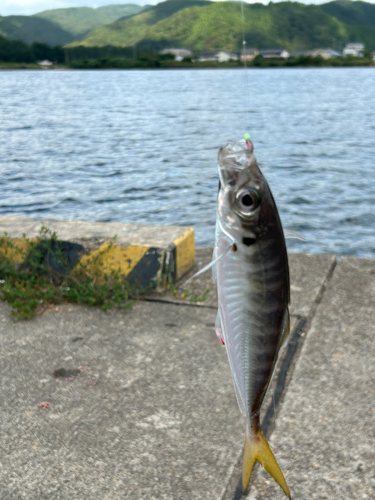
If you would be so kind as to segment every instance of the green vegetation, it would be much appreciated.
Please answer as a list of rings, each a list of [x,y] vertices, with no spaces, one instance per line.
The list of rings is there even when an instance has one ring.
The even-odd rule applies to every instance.
[[[7,39],[0,38],[0,61],[11,63],[32,63],[39,59],[48,59],[63,63],[62,48],[54,47],[48,56],[46,46],[37,48],[34,42],[30,48],[8,39],[31,40],[36,38],[35,30],[38,26],[38,40],[45,41],[68,36],[76,40],[64,46],[65,63],[75,68],[219,67],[232,67],[237,65],[232,62],[224,64],[207,62],[199,63],[186,59],[180,62],[163,59],[155,55],[161,49],[171,47],[182,47],[198,51],[230,50],[239,52],[242,47],[243,28],[248,47],[255,47],[261,50],[269,48],[284,48],[290,51],[330,47],[340,52],[346,43],[355,41],[365,43],[367,51],[375,50],[375,5],[360,1],[338,0],[322,5],[310,5],[287,1],[268,4],[244,4],[244,25],[241,16],[241,7],[237,1],[213,2],[206,0],[167,0],[156,5],[145,7],[142,12],[135,14],[138,8],[135,4],[113,5],[93,9],[89,8],[53,9],[31,17],[23,16],[0,17],[0,31]],[[317,58],[264,61],[258,60],[254,65],[259,67],[292,66],[320,66],[366,65],[371,63],[367,57],[362,60],[346,60],[336,59],[324,62]],[[94,26],[116,18],[115,22],[97,27],[80,40],[83,35]],[[33,26],[33,22],[46,24]]]
[[[127,58],[125,59],[103,58],[95,59],[89,59],[75,60],[70,63],[70,67],[76,69],[124,69],[147,68],[153,68],[168,67],[167,65],[163,65],[163,62],[160,57],[149,54],[145,54],[136,59]]]
[[[134,49],[131,47],[114,47],[110,46],[96,47],[90,47],[78,46],[68,49],[66,48],[64,49],[67,56],[67,61],[68,65],[71,61],[79,60],[83,60],[108,59],[117,59],[132,58],[134,55]]]
[[[9,303],[12,308],[12,316],[15,321],[30,318],[43,311],[52,304],[75,303],[90,305],[98,305],[104,310],[110,309],[114,307],[123,308],[131,307],[132,302],[138,295],[137,291],[131,289],[119,272],[103,273],[102,257],[112,248],[113,240],[105,250],[97,252],[94,256],[77,263],[74,268],[69,267],[56,233],[52,233],[49,229],[43,226],[37,239],[26,239],[26,245],[11,240],[6,235],[0,239],[0,299]]]
[[[138,5],[132,4],[116,4],[114,5],[108,5],[94,9],[89,7],[65,8],[48,10],[38,13],[33,16],[54,22],[71,35],[71,39],[69,41],[81,39],[91,31],[100,26],[111,23],[121,18],[132,16],[141,12],[145,8]]]
[[[44,43],[51,46],[64,45],[75,39],[73,36],[54,23],[45,19],[29,16],[11,16],[1,17],[0,15],[0,34],[8,39],[21,41],[27,44],[31,44],[35,42]]]
[[[147,9],[143,12],[129,19],[121,20],[106,26],[97,29],[92,32],[80,43],[76,42],[68,45],[70,47],[77,45],[92,46],[101,46],[105,45],[118,46],[130,46],[145,38],[148,38],[147,33],[148,28],[156,25],[164,20],[172,17],[179,11],[185,11],[193,6],[203,7],[211,4],[211,2],[204,0],[167,0]]]
[[[119,4],[117,5],[109,5],[95,9],[87,7],[76,8],[56,9],[49,10],[30,16],[0,16],[0,35],[13,40],[18,40],[28,44],[36,42],[44,43],[52,46],[61,45],[61,46],[82,38],[92,30],[100,26],[111,23],[120,18],[127,18],[140,12],[145,8],[134,4]]]
[[[360,1],[344,0],[337,0],[321,5],[322,10],[348,25],[360,26],[370,26],[375,27],[375,12],[374,5],[372,4]]]
[[[210,2],[190,0],[167,0],[132,17],[98,28],[87,35],[83,40],[67,45],[71,47],[81,45],[88,47],[109,45],[114,46],[136,46],[141,50],[154,50],[166,47],[184,47],[196,50],[240,50],[242,45],[242,31],[241,6],[236,2]],[[271,3],[267,6],[262,4],[244,4],[245,36],[249,47],[253,46],[260,49],[280,47],[290,50],[302,50],[323,47],[341,48],[347,43],[354,40],[363,42],[369,50],[375,50],[375,5],[362,2],[347,2],[341,0],[323,5],[308,5],[296,2],[287,2]],[[348,21],[353,13],[356,24]]]
[[[60,63],[64,63],[64,51],[60,46],[52,47],[42,43],[34,43],[30,46],[20,41],[12,41],[0,36],[0,61],[10,63],[36,63],[37,61],[46,59]]]
[[[257,56],[251,64],[248,64],[249,67],[262,68],[293,67],[349,67],[368,66],[372,65],[372,59],[369,57],[358,58],[360,57],[340,57],[328,59],[324,59],[320,56],[314,57],[303,55],[299,57],[291,57],[287,59],[282,59],[274,58],[264,59],[260,56]]]
[[[176,61],[165,56],[149,54],[145,54],[135,59],[118,59],[112,58],[84,59],[72,61],[70,67],[77,69],[145,69],[149,68],[172,69],[215,68],[243,68],[243,63],[239,61],[218,62],[210,61],[198,62],[185,57],[183,61]],[[374,64],[370,57],[359,58],[351,57],[344,58],[340,57],[326,60],[321,57],[302,56],[298,57],[292,57],[288,59],[270,58],[264,59],[259,55],[254,61],[247,63],[247,68],[269,68],[292,67],[339,67],[362,66],[368,66]]]

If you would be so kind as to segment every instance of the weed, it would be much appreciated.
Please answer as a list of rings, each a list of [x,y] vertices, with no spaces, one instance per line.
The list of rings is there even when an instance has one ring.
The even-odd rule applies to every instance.
[[[79,261],[79,245],[75,245],[76,257],[71,258],[72,251],[68,252],[64,251],[64,242],[59,241],[56,232],[52,232],[43,225],[36,239],[28,239],[14,240],[8,239],[7,234],[0,239],[0,299],[9,303],[12,308],[12,316],[15,321],[31,318],[52,304],[75,303],[100,306],[104,311],[116,307],[123,309],[131,307],[133,301],[142,292],[131,288],[119,271],[104,272],[102,257],[112,249],[115,238],[102,250],[96,252],[94,256],[86,259],[83,263]]]
[[[203,302],[206,300],[209,293],[209,289],[207,289],[202,295],[194,294],[191,292],[186,291],[182,293],[181,298],[183,299],[187,299],[191,302],[197,303],[198,302]]]
[[[187,297],[190,301],[191,302],[202,302],[206,301],[207,297],[209,293],[209,289],[207,289],[201,296],[196,294],[192,294],[187,296]]]

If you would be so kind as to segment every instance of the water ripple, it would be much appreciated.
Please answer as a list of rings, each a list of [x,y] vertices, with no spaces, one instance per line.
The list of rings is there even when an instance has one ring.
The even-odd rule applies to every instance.
[[[293,240],[289,243],[291,250],[375,257],[375,242],[373,209],[375,200],[375,147],[374,143],[375,115],[368,109],[374,93],[374,68],[249,70],[249,104],[243,96],[244,73],[236,70],[198,71],[137,71],[1,72],[0,103],[0,181],[2,188],[0,213],[70,219],[191,225],[195,228],[197,246],[213,245],[217,189],[217,152],[221,146],[249,132],[255,144],[255,153],[273,191],[285,226],[304,235],[306,243]]]

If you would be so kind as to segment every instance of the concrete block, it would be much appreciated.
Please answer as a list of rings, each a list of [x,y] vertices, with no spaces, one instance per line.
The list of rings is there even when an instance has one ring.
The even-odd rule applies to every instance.
[[[7,233],[6,238],[11,239],[14,245],[23,251],[23,256],[17,251],[7,250],[7,254],[15,262],[20,262],[27,257],[27,242],[24,236],[34,240],[38,237],[43,226],[57,233],[58,244],[54,241],[52,249],[44,243],[40,243],[40,250],[44,253],[49,265],[56,271],[64,273],[74,268],[78,262],[85,264],[96,257],[96,265],[101,265],[100,270],[107,273],[119,270],[121,275],[126,277],[130,284],[143,288],[165,286],[167,281],[174,282],[183,276],[194,266],[195,258],[194,232],[192,228],[171,226],[158,226],[131,224],[56,220],[46,219],[42,221],[23,217],[0,216],[0,235]],[[65,264],[61,265],[56,256],[58,251],[63,254]]]

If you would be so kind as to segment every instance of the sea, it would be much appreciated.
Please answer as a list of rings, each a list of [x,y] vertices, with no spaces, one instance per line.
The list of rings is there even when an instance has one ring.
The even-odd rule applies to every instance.
[[[220,147],[249,133],[255,147],[254,153],[274,195],[284,227],[302,235],[307,241],[288,240],[289,251],[375,257],[375,119],[374,106],[375,68],[334,68],[300,69],[141,70],[75,71],[70,70],[0,71],[0,214],[27,217],[190,226],[195,229],[196,247],[213,246],[218,184],[217,154]]]

